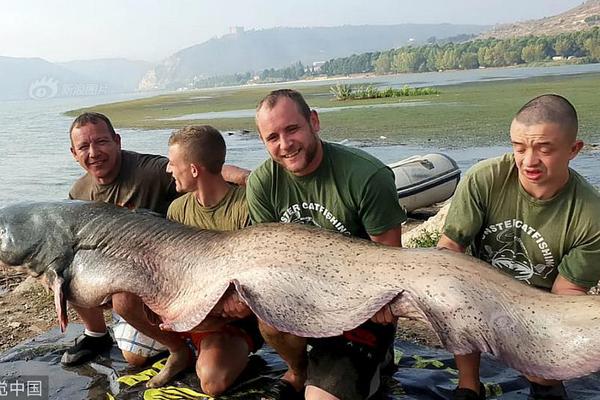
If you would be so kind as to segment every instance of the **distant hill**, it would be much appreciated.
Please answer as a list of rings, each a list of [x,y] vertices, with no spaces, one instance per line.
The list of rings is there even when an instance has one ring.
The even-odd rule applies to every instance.
[[[87,96],[112,93],[131,92],[137,90],[137,86],[144,73],[153,65],[145,62],[120,59],[111,59],[76,61],[59,64],[49,62],[40,58],[21,58],[0,56],[0,100],[8,100],[31,99],[40,100],[55,97]]]
[[[145,61],[135,61],[119,58],[114,59],[103,59],[74,61],[58,64],[80,75],[85,76],[107,85],[110,92],[133,92],[137,89],[138,84],[148,70],[154,65]]]
[[[54,97],[60,95],[60,86],[61,82],[71,81],[77,78],[76,74],[65,68],[39,58],[24,58],[6,57],[0,56],[0,99],[22,99],[31,98],[38,99]]]
[[[482,34],[479,38],[496,38],[501,39],[526,36],[530,35],[537,36],[556,35],[562,33],[580,31],[590,29],[596,26],[600,26],[600,0],[589,0],[579,6],[557,15],[537,20],[533,20],[499,25]]]
[[[297,28],[277,28],[261,30],[243,30],[204,42],[177,52],[149,71],[140,84],[139,89],[173,89],[187,84],[194,79],[252,71],[260,71],[264,69],[284,67],[298,61],[310,65],[314,62],[325,61],[336,57],[347,56],[352,54],[424,43],[433,37],[442,38],[464,34],[478,34],[486,30],[490,26],[473,25],[430,24],[404,24],[385,26],[356,26]]]

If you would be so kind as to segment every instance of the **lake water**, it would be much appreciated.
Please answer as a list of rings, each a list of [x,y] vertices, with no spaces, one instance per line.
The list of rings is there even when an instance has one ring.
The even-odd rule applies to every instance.
[[[40,101],[0,102],[0,206],[21,201],[34,201],[55,200],[65,198],[72,183],[83,172],[70,154],[68,131],[72,118],[61,115],[66,110],[143,96],[140,94],[90,97],[57,98]],[[405,80],[418,79],[427,86],[462,82],[495,79],[507,79],[541,75],[592,72],[600,72],[600,64],[593,65],[545,68],[516,68],[419,74],[391,77],[377,77],[377,81],[388,80],[388,84],[416,84]],[[347,142],[346,144],[360,147],[389,163],[417,154],[422,155],[433,152],[442,152],[455,159],[461,168],[465,170],[479,160],[498,155],[511,149],[507,146],[460,148],[439,148],[430,144],[421,146],[383,145],[371,142]],[[254,134],[242,135],[226,135],[228,150],[227,162],[252,169],[268,156],[262,144]],[[169,130],[150,131],[117,129],[123,138],[123,148],[131,150],[166,155]],[[600,152],[585,152],[574,161],[572,166],[596,185],[600,186],[599,170]]]

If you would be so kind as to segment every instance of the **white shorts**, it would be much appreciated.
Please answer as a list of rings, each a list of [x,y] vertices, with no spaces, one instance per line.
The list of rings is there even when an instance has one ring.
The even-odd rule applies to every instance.
[[[121,317],[113,311],[112,313],[113,321],[113,334],[119,349],[123,351],[127,351],[148,358],[169,350],[164,345],[140,332],[130,325]]]

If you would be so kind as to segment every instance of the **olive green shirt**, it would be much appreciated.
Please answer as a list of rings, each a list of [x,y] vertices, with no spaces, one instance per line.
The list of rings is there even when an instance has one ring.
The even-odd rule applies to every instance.
[[[199,204],[193,192],[186,194],[172,202],[167,213],[167,218],[174,221],[190,226],[206,229],[224,231],[230,231],[240,229],[249,225],[250,221],[246,199],[245,188],[241,186],[236,186],[232,185],[226,195],[218,204],[209,207],[205,207]]]
[[[550,289],[558,274],[575,284],[587,288],[596,285],[600,279],[600,194],[576,172],[570,169],[570,178],[565,187],[551,199],[537,200],[525,191],[518,180],[518,173],[512,153],[481,162],[468,171],[456,190],[444,227],[444,234],[462,246],[469,247],[473,255],[521,281],[541,288]]]
[[[121,150],[121,165],[119,174],[113,183],[103,185],[98,183],[88,172],[74,183],[69,193],[69,199],[105,202],[132,209],[143,208],[165,215],[169,205],[178,195],[175,189],[175,184],[170,174],[165,171],[169,159],[162,156],[139,153]]]
[[[406,220],[406,214],[399,205],[393,172],[378,159],[361,150],[323,141],[323,159],[317,170],[307,176],[297,177],[272,160],[267,160],[249,175],[247,192],[248,206],[253,223],[274,222],[293,222],[310,224],[342,233],[369,239],[369,235],[378,235],[398,226]]]

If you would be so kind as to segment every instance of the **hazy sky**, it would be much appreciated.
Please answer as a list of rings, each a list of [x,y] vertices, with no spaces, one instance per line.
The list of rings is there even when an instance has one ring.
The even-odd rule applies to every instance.
[[[247,29],[283,26],[325,26],[375,24],[430,23],[492,24],[539,18],[556,14],[580,4],[582,0],[303,0],[162,0],[106,0],[102,1],[80,0],[5,0],[0,3],[0,56],[39,57],[52,61],[114,57],[157,61],[181,49],[227,33],[230,26],[242,26]]]

